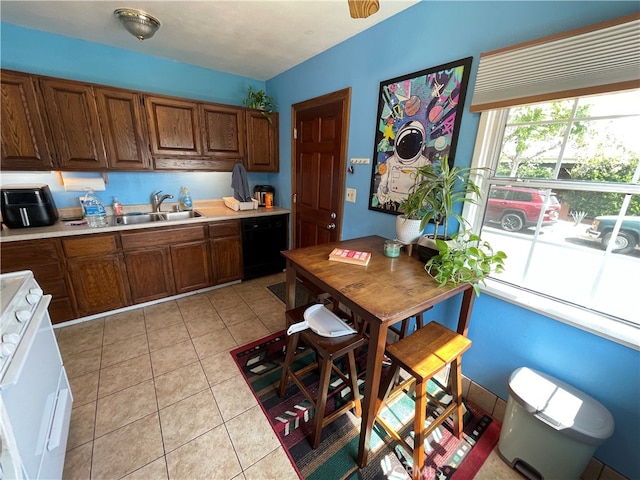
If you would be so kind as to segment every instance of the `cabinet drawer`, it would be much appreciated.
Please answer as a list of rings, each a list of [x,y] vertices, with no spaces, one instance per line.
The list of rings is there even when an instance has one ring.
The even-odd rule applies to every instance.
[[[25,269],[31,270],[38,265],[58,265],[60,261],[57,248],[58,242],[54,239],[48,239],[46,240],[39,240],[23,241],[3,243],[1,249],[2,273],[9,272]]]
[[[235,220],[231,221],[224,221],[213,223],[208,225],[208,229],[209,237],[216,237],[239,236],[241,233],[239,220]]]
[[[122,233],[121,238],[123,249],[128,250],[164,245],[168,245],[205,239],[205,233],[204,226],[200,225],[198,226],[193,226],[162,229],[154,229],[149,231],[134,233]]]
[[[65,239],[62,242],[65,253],[68,258],[87,256],[94,256],[118,252],[118,247],[116,235],[100,235],[90,234],[84,236]]]

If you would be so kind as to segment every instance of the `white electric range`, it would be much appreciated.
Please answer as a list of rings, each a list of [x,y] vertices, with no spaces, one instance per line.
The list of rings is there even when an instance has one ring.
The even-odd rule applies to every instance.
[[[29,270],[0,275],[0,478],[61,478],[63,469],[73,398],[47,310],[52,297],[44,294]]]

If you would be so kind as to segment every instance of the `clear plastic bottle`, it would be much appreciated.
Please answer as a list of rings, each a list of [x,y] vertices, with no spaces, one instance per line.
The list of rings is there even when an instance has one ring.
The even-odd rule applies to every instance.
[[[81,197],[81,202],[85,218],[89,227],[103,227],[108,225],[105,207],[92,190],[88,189],[84,197]]]
[[[112,209],[115,216],[119,216],[123,215],[123,206],[119,201],[117,197],[113,197]]]
[[[180,198],[180,204],[182,208],[183,211],[188,211],[192,210],[192,200],[189,191],[186,187],[183,187],[182,192]]]

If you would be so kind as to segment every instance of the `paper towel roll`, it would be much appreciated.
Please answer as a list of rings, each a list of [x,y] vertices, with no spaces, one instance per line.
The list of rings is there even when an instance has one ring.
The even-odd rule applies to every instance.
[[[105,186],[104,179],[101,177],[94,177],[90,178],[63,178],[65,191],[72,191],[81,192],[85,191],[89,188],[95,191],[105,191]]]

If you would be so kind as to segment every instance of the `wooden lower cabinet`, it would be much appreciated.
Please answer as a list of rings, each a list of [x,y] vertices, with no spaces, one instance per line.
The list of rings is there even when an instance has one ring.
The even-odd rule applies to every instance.
[[[24,270],[31,270],[45,293],[53,296],[49,310],[53,323],[58,323],[209,287],[242,279],[243,274],[240,220],[225,220],[218,222],[151,228],[104,233],[94,233],[58,238],[10,242],[3,242],[0,249],[2,273]]]
[[[171,259],[169,247],[157,247],[148,249],[128,252],[124,252],[124,262],[126,267],[132,301],[135,304],[142,303],[170,296],[175,294],[175,289],[171,267]]]
[[[208,244],[204,226],[200,224],[191,226],[167,227],[121,234],[128,280],[134,304],[212,286]]]
[[[128,286],[126,281],[124,265],[119,249],[118,234],[93,234],[66,238],[61,241],[67,261],[67,269],[75,296],[78,316],[85,316],[125,307],[130,304]]]
[[[177,293],[183,293],[211,286],[211,277],[209,265],[209,253],[207,241],[202,241],[172,245],[170,248],[173,271],[173,276]]]
[[[243,274],[242,247],[241,229],[239,220],[234,220],[230,221],[222,221],[209,224],[209,230],[211,257],[211,263],[213,275],[213,283],[216,285],[242,279]]]
[[[52,323],[59,323],[73,319],[77,317],[72,294],[72,290],[69,286],[67,273],[65,267],[64,257],[59,239],[44,239],[40,240],[34,240],[2,243],[0,250],[0,257],[1,273],[6,273],[25,270],[32,271],[36,280],[45,294],[52,295],[49,311]]]
[[[123,267],[121,255],[117,254],[112,254],[99,257],[89,257],[69,259],[67,264],[76,298],[79,316],[85,316],[125,307],[129,304],[123,276]]]

